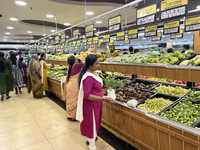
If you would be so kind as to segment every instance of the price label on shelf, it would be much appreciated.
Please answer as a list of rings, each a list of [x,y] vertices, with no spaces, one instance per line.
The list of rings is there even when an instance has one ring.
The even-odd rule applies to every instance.
[[[138,29],[131,29],[133,30],[128,30],[128,38],[131,39],[137,39],[138,37]]]
[[[181,28],[179,33],[171,34],[171,39],[176,39],[183,38],[183,28],[182,30]]]
[[[125,38],[125,32],[123,31],[121,32],[117,32],[116,36],[116,40],[119,41],[123,41]]]
[[[90,37],[94,36],[94,25],[92,24],[93,25],[86,26],[85,29],[86,37]]]

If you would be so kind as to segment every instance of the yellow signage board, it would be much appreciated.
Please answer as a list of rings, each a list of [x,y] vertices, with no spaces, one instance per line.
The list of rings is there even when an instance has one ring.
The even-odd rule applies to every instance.
[[[61,39],[65,39],[65,34],[62,34],[61,37]]]
[[[180,26],[180,21],[178,19],[177,21],[167,22],[169,23],[164,23],[164,29],[166,29],[178,27]]]
[[[68,46],[68,43],[65,43],[65,46]]]
[[[188,4],[188,0],[165,0],[161,2],[161,11],[163,11],[175,8],[181,6],[187,5]]]
[[[87,41],[87,39],[83,39],[82,42],[82,43],[86,43]]]
[[[73,41],[73,45],[77,44],[76,43],[76,41]]]
[[[78,39],[77,44],[80,44],[82,42],[79,40]]]
[[[163,33],[159,32],[158,31],[157,36],[162,36],[162,34]]]
[[[94,30],[94,25],[93,24],[85,27],[85,32],[90,32]]]
[[[123,31],[121,32],[117,32],[116,36],[118,37],[125,36],[125,32]]]
[[[73,31],[73,36],[79,35],[79,30],[78,29],[76,30]]]
[[[98,41],[100,39],[98,37],[94,37],[93,40],[94,41]]]
[[[137,18],[140,18],[151,15],[151,14],[155,14],[157,10],[157,6],[158,5],[154,4],[152,5],[151,5],[147,7],[141,8],[143,9],[138,9],[137,12]]]
[[[179,33],[172,34],[170,35],[182,34],[183,34],[183,29],[180,29]]]
[[[88,41],[88,42],[92,42],[93,40],[93,38],[89,38]]]
[[[119,14],[119,16],[109,19],[109,26],[113,26],[114,25],[122,23],[121,22],[121,16]]]
[[[145,27],[145,32],[156,31],[157,31],[157,25],[151,25],[153,26],[149,26]]]
[[[103,35],[103,39],[106,39],[110,38],[110,35]]]
[[[59,40],[60,39],[58,35],[57,37],[56,35],[55,40]]]
[[[200,15],[199,17],[189,18],[188,17],[185,21],[185,25],[188,26],[189,25],[200,24]]]
[[[133,29],[128,31],[128,35],[137,34],[138,34],[138,29]]]
[[[69,45],[72,45],[72,42],[69,42]]]

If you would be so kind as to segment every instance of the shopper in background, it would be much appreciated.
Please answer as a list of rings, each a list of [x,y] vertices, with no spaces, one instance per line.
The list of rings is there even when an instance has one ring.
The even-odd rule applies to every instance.
[[[180,53],[186,53],[187,54],[188,49],[189,51],[190,46],[188,45],[183,45],[183,51]]]
[[[164,50],[160,50],[160,54],[165,54],[165,51]]]
[[[101,121],[102,117],[102,101],[108,101],[108,102],[112,101],[112,99],[108,97],[103,97],[103,89],[102,91],[103,82],[101,78],[96,74],[94,73],[99,67],[99,60],[97,56],[95,55],[91,55],[91,54],[87,56],[85,63],[79,76],[78,83],[80,89],[79,90],[79,94],[77,106],[77,110],[76,119],[81,122],[80,127],[81,133],[82,135],[87,137],[88,138],[85,144],[89,144],[89,149],[92,150],[96,150],[95,140],[97,139],[97,133],[100,128]]]
[[[10,59],[12,66],[14,74],[15,74],[14,85],[15,90],[15,94],[18,94],[18,90],[19,88],[19,93],[22,94],[21,87],[25,86],[24,85],[24,83],[23,79],[24,73],[21,62],[18,61],[16,57],[16,54],[14,53],[12,53]]]
[[[23,79],[24,81],[24,86],[26,86],[27,82],[27,66],[25,62],[23,62],[23,57],[20,57],[19,60],[21,62],[24,73]]]
[[[67,60],[69,65],[68,74],[67,72],[66,80],[63,93],[62,100],[66,100],[66,110],[67,112],[66,117],[73,120],[76,120],[76,115],[78,96],[79,91],[78,84],[78,79],[80,71],[84,64],[80,62],[79,64],[78,62],[74,56],[70,56]]]
[[[134,52],[134,54],[139,53],[139,49],[135,49]]]
[[[12,98],[9,96],[9,92],[12,91],[13,91],[13,82],[12,75],[13,73],[13,77],[15,80],[15,75],[12,68],[10,61],[5,58],[4,57],[4,53],[2,52],[0,52],[0,92],[2,96],[1,97],[2,102],[4,99],[4,95],[6,92],[6,99]]]
[[[131,46],[130,45],[129,50],[130,54],[133,54],[133,47]]]
[[[16,57],[18,61],[20,57],[23,57],[23,53],[20,51],[19,51],[17,56]]]
[[[173,49],[171,48],[170,47],[167,51],[167,53],[174,53]]]
[[[43,96],[43,88],[41,80],[42,78],[41,73],[41,69],[40,64],[36,61],[38,60],[38,56],[37,54],[33,54],[28,66],[29,70],[28,78],[27,83],[28,93],[30,94],[31,90],[32,91],[34,98],[42,98]]]
[[[47,81],[48,74],[48,70],[53,70],[57,71],[54,69],[50,69],[47,65],[45,61],[46,57],[46,54],[42,53],[44,54],[41,54],[41,58],[39,59],[41,67],[41,73],[42,77],[41,81],[43,85],[43,97],[47,97],[46,92],[48,89],[48,79]]]
[[[9,58],[7,53],[6,55],[5,53],[5,58],[8,59]]]

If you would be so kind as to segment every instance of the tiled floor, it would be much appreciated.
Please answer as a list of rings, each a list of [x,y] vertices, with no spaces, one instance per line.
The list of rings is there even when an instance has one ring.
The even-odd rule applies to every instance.
[[[23,89],[23,94],[14,95],[14,92],[9,93],[12,98],[8,100],[0,101],[0,150],[89,150],[88,146],[85,143],[86,137],[81,136],[79,128],[79,122],[72,122],[65,118],[66,112],[62,108],[48,98],[41,99],[39,100],[33,99],[32,95],[27,94],[26,89]],[[100,138],[96,141],[97,150],[115,150],[110,145]]]

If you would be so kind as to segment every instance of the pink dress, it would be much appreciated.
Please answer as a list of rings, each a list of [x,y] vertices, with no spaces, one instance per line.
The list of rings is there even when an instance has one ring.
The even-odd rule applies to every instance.
[[[92,109],[94,112],[96,127],[96,133],[98,133],[98,131],[100,128],[102,116],[102,112],[103,102],[101,101],[93,101],[86,99],[88,98],[90,94],[101,97],[103,97],[103,92],[102,88],[101,83],[100,83],[93,78],[94,77],[88,76],[83,82],[83,89],[84,93],[83,104],[83,116],[84,120],[82,122],[80,126],[81,132],[82,135],[87,137],[89,138],[93,138],[93,116]]]

